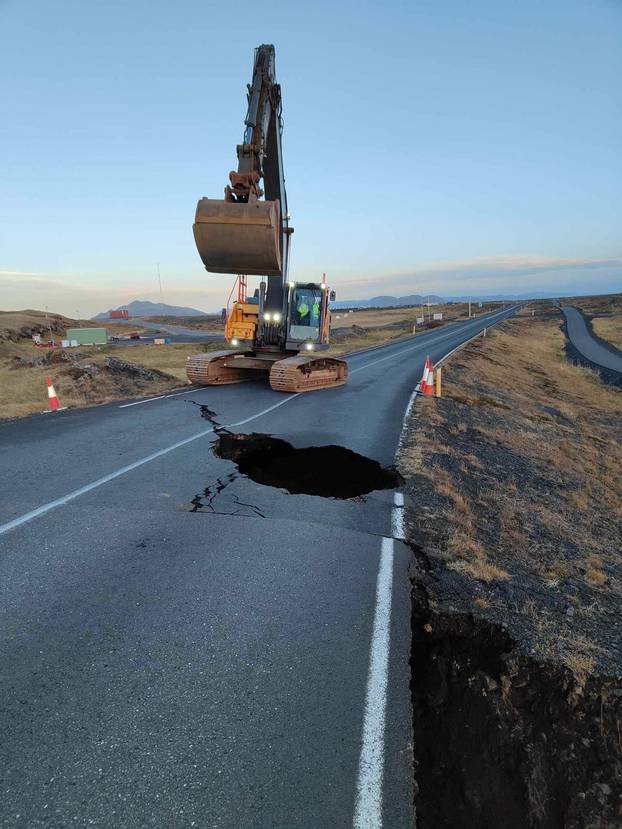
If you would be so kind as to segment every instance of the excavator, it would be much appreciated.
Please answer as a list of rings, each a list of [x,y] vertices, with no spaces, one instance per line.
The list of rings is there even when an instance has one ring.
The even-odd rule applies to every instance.
[[[248,87],[248,105],[242,144],[237,146],[238,170],[230,172],[223,199],[202,198],[198,201],[193,229],[196,246],[206,270],[211,273],[237,275],[228,301],[225,337],[232,349],[188,356],[186,370],[189,382],[199,385],[216,385],[240,382],[267,374],[272,389],[284,392],[301,392],[335,387],[347,382],[347,362],[320,354],[329,347],[330,320],[329,301],[336,296],[327,286],[325,277],[318,283],[289,281],[289,261],[292,232],[283,172],[281,87],[276,82],[274,45],[261,45],[255,50],[252,82]],[[248,276],[264,277],[253,296],[248,296]],[[229,312],[229,305],[237,288],[237,296]]]

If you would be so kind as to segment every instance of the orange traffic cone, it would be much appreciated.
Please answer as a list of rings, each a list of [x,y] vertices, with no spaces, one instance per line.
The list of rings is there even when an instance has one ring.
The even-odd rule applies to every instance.
[[[52,411],[56,411],[60,409],[60,402],[58,397],[55,391],[51,377],[46,377],[48,389],[48,399],[49,409]]]
[[[430,396],[434,396],[434,384],[433,365],[428,354],[426,360],[421,385],[421,393]]]

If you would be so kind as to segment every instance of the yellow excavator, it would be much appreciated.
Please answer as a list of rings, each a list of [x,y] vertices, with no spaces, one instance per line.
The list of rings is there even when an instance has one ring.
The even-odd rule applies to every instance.
[[[195,385],[215,385],[240,382],[268,373],[271,388],[285,392],[302,392],[338,386],[346,382],[348,369],[346,361],[320,355],[329,345],[330,320],[329,301],[336,298],[324,279],[319,283],[290,281],[288,273],[291,236],[284,179],[281,138],[283,129],[280,86],[276,82],[274,45],[261,45],[255,51],[252,83],[248,87],[248,104],[243,141],[237,148],[238,170],[230,172],[224,200],[201,198],[198,202],[193,230],[197,248],[207,272],[237,275],[230,298],[238,291],[226,321],[225,338],[234,349],[194,355],[187,359],[187,378]],[[247,296],[247,276],[264,276],[253,296]]]

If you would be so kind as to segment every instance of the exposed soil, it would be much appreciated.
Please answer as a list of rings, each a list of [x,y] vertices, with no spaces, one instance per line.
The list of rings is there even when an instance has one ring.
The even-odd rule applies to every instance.
[[[508,322],[452,357],[444,370],[444,398],[419,400],[404,441],[399,466],[412,507],[407,512],[408,538],[421,563],[413,582],[413,686],[418,826],[423,827],[545,827],[571,829],[622,827],[622,648],[619,617],[622,604],[622,394],[602,384],[596,374],[566,362],[559,311],[539,307],[535,316]]]
[[[533,659],[513,641],[504,628],[480,618],[430,608],[421,585],[415,592],[413,619],[413,688],[414,742],[417,765],[417,829],[526,829],[530,827],[557,829],[611,829],[622,825],[620,731],[621,704],[619,683],[596,675],[579,684],[571,671],[558,665]]]
[[[212,451],[219,457],[232,460],[242,474],[261,484],[284,489],[291,493],[346,499],[362,495],[375,490],[396,488],[400,483],[401,477],[394,469],[384,468],[377,462],[343,447],[334,445],[314,447],[296,448],[286,441],[262,434],[233,434],[221,431]]]

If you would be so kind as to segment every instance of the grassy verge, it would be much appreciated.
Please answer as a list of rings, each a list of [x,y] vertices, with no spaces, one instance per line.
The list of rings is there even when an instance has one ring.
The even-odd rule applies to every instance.
[[[412,307],[362,310],[349,313],[333,312],[331,322],[331,346],[328,353],[335,356],[384,344],[412,334],[416,319],[421,316],[425,317],[426,325],[417,327],[417,333],[424,333],[429,330],[427,308],[423,312],[420,306]],[[431,313],[441,312],[443,316],[442,324],[468,319],[468,305],[458,304],[431,306]],[[485,303],[481,309],[474,303],[472,307],[473,316],[498,310],[502,307],[501,303]]]
[[[142,345],[123,347],[83,347],[66,351],[37,349],[28,340],[17,343],[7,342],[0,344],[0,386],[3,392],[0,407],[0,418],[22,417],[44,410],[47,406],[46,376],[51,376],[62,406],[80,407],[113,401],[117,399],[138,397],[165,392],[186,384],[185,365],[187,356],[201,350],[217,350],[221,344],[203,346],[184,344],[165,346]],[[139,369],[111,370],[106,363],[109,357],[135,366]]]
[[[606,317],[596,317],[592,319],[592,323],[594,331],[600,338],[608,342],[617,348],[622,351],[622,314]]]
[[[564,338],[557,315],[512,320],[453,356],[444,369],[443,399],[419,399],[400,459],[400,471],[407,477],[415,507],[408,517],[411,537],[441,576],[436,599],[501,622],[539,658],[553,659],[569,667],[577,677],[586,677],[597,665],[622,669],[622,656],[612,629],[614,610],[622,601],[622,475],[622,393],[601,384],[596,374],[570,364],[563,356]]]
[[[4,323],[5,340],[0,343],[0,383],[4,392],[0,406],[0,418],[15,418],[42,411],[47,406],[46,377],[51,375],[63,406],[76,407],[108,402],[113,400],[161,393],[186,383],[185,365],[187,356],[202,350],[220,350],[224,344],[218,343],[201,346],[194,344],[176,344],[161,347],[152,345],[82,347],[67,352],[65,360],[58,351],[51,352],[36,348],[26,336],[32,330],[42,330],[44,340],[50,336],[46,327],[50,323],[55,340],[63,338],[66,330],[75,321],[53,314],[47,320],[43,312],[28,311],[4,314],[0,319],[0,329]],[[328,353],[337,355],[383,344],[412,332],[412,316],[418,313],[417,309],[397,309],[398,320],[395,308],[370,312],[360,312],[371,325],[367,329],[358,324],[338,327],[333,333],[333,344]],[[140,366],[157,374],[110,372],[105,364],[109,357]],[[217,318],[185,318],[174,322],[193,327],[221,325]],[[110,334],[127,335],[130,330],[141,330],[138,320],[134,326],[105,323]],[[445,318],[459,315],[461,307],[455,306]],[[152,318],[161,322],[170,322],[170,318]]]

